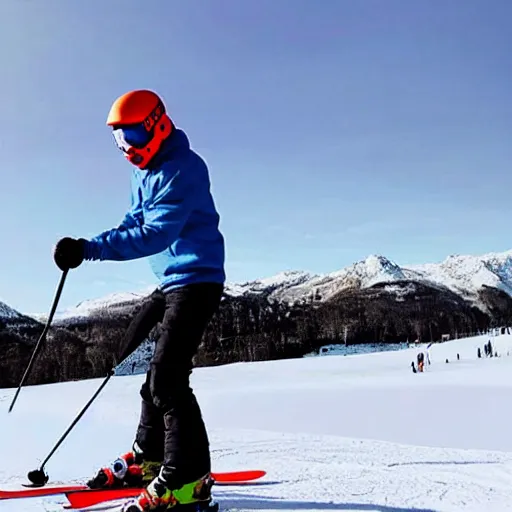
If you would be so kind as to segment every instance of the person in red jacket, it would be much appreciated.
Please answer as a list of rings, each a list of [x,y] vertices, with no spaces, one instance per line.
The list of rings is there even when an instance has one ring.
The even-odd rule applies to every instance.
[[[418,371],[421,372],[423,372],[424,368],[424,356],[423,352],[421,352],[417,354]]]

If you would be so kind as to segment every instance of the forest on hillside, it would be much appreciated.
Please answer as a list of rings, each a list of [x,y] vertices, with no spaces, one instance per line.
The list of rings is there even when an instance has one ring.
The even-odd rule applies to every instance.
[[[290,304],[273,299],[263,294],[246,295],[241,297],[224,296],[220,307],[210,323],[195,361],[195,366],[209,366],[242,361],[257,361],[301,357],[326,344],[347,343],[418,341],[425,342],[440,341],[444,334],[453,338],[485,331],[493,326],[512,325],[512,298],[503,292],[493,288],[482,288],[479,298],[488,309],[486,314],[454,293],[415,282],[395,282],[391,288],[384,283],[364,289],[346,291],[322,303],[312,299]],[[28,384],[38,384],[105,376],[111,368],[121,362],[117,358],[126,328],[142,305],[140,301],[121,308],[97,310],[94,316],[63,322],[51,328],[48,339],[38,357]],[[12,330],[8,325],[0,326],[0,387],[14,387],[18,385],[43,326],[39,324]],[[158,325],[150,333],[150,339],[158,338]]]

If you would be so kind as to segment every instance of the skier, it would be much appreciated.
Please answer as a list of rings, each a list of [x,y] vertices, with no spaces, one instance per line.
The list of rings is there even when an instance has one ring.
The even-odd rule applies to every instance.
[[[118,147],[134,166],[131,179],[131,208],[119,226],[89,240],[65,237],[57,242],[54,251],[54,261],[61,270],[76,268],[85,260],[101,260],[122,261],[148,257],[160,284],[153,295],[165,301],[165,312],[161,320],[161,330],[145,381],[140,392],[142,400],[140,418],[131,450],[118,458],[108,467],[101,469],[87,484],[91,489],[139,485],[142,494],[124,505],[123,512],[160,511],[179,504],[195,503],[206,508],[211,498],[211,466],[209,442],[201,411],[189,381],[193,365],[192,359],[198,348],[207,325],[220,304],[225,282],[224,259],[224,239],[219,229],[219,217],[211,194],[208,168],[202,158],[191,149],[186,134],[176,127],[167,113],[163,101],[156,93],[146,90],[135,90],[122,95],[113,103],[107,119]]]
[[[424,356],[423,352],[421,352],[417,354],[417,358],[418,370],[419,372],[423,372],[424,366]]]
[[[426,360],[428,365],[431,365],[430,355],[430,351],[433,344],[433,342],[432,342],[428,344],[426,348]]]

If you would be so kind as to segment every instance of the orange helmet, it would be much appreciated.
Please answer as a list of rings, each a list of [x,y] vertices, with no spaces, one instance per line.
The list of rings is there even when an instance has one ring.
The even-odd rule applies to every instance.
[[[107,125],[112,126],[115,140],[120,150],[124,152],[129,161],[143,170],[160,148],[164,140],[169,137],[173,129],[172,121],[166,113],[165,107],[160,97],[154,92],[147,90],[135,90],[124,94],[115,100],[108,115]]]

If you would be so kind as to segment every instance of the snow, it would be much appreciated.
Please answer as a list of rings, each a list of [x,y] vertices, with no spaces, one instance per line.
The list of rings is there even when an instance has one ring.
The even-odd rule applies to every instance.
[[[142,299],[155,290],[156,286],[154,285],[135,292],[116,292],[99,298],[87,300],[80,303],[75,307],[67,309],[63,311],[58,311],[55,315],[55,320],[62,320],[72,318],[81,318],[90,316],[99,310],[113,306],[117,306],[128,303],[132,303]]]
[[[406,278],[400,267],[383,256],[375,255],[370,255],[366,259],[338,271],[321,275],[298,271],[283,272],[271,277],[241,284],[232,283],[227,286],[227,293],[234,296],[239,296],[245,293],[259,293],[263,291],[270,292],[270,297],[289,302],[300,301],[311,297],[318,296],[320,300],[326,300],[342,290],[352,288],[364,288],[380,282],[402,280]]]
[[[352,288],[366,288],[381,282],[390,282],[406,278],[399,266],[382,256],[374,255],[370,255],[366,259],[344,269],[329,274],[325,276],[319,276],[302,285],[295,293],[306,296],[316,290],[324,300],[345,289]]]
[[[512,296],[512,251],[501,253],[491,253],[481,256],[470,256],[452,255],[440,264],[427,264],[407,267],[413,274],[417,273],[424,279],[446,286],[456,292],[465,295],[475,294],[483,285],[499,288]]]
[[[0,301],[0,319],[7,319],[11,320],[16,319],[20,319],[24,316],[3,302]]]
[[[299,359],[238,364],[196,369],[191,377],[210,433],[214,471],[263,468],[268,474],[259,485],[214,488],[221,510],[326,510],[398,512],[512,511],[512,449],[510,396],[512,392],[512,335],[493,336],[492,342],[501,357],[477,359],[476,352],[489,338],[484,336],[436,344],[430,348],[431,365],[421,374],[413,374],[409,365],[423,345],[400,351],[345,356],[309,357]],[[16,487],[30,469],[35,469],[103,380],[101,379],[24,388],[12,413],[6,413],[15,390],[0,390],[0,488]],[[114,377],[47,465],[52,481],[82,481],[131,445],[139,413],[139,389],[145,375]],[[54,511],[62,497],[0,502],[0,511]]]
[[[150,361],[153,355],[155,343],[149,340],[145,340],[138,348],[116,367],[115,375],[130,375],[140,373],[145,373],[149,368]]]
[[[276,290],[300,285],[311,280],[314,276],[306,272],[298,271],[284,271],[273,276],[249,282],[241,283],[228,283],[226,286],[227,293],[232,296],[239,296],[245,293],[256,293],[268,290],[269,289]]]
[[[394,285],[388,285],[384,286],[384,290],[388,293],[396,295],[396,301],[400,302],[404,301],[406,296],[411,294],[415,292],[417,287],[412,283],[408,283],[407,286],[402,287]]]
[[[340,344],[330,344],[322,346],[318,351],[315,351],[305,355],[304,357],[311,357],[322,356],[322,357],[334,355],[349,355],[367,353],[381,352],[393,350],[402,350],[408,347],[409,343],[383,343],[380,342],[376,343],[369,343],[348,345]]]
[[[373,255],[348,267],[332,273],[320,276],[316,276],[298,286],[290,286],[283,295],[283,299],[297,299],[310,296],[316,289],[324,300],[347,288],[367,288],[379,283],[391,283],[402,280],[409,280],[422,282],[431,285],[444,287],[478,304],[476,294],[483,285],[499,288],[512,296],[512,251],[501,253],[491,253],[481,256],[451,256],[441,263],[429,263],[421,265],[414,265],[400,266],[396,263],[383,256]]]
[[[252,293],[267,293],[271,298],[288,302],[300,301],[314,297],[319,301],[324,301],[344,290],[354,288],[367,288],[379,283],[393,283],[397,281],[409,280],[422,282],[435,287],[447,288],[485,310],[478,300],[477,292],[484,285],[498,288],[512,296],[512,250],[501,253],[490,253],[479,256],[467,255],[453,255],[438,263],[427,263],[420,265],[399,265],[382,255],[372,255],[345,268],[327,274],[313,274],[308,272],[295,270],[281,272],[273,276],[241,283],[227,282],[226,293],[232,296],[239,296]],[[153,292],[155,285],[138,291],[117,293],[85,301],[74,307],[56,313],[55,320],[90,317],[101,308],[117,306],[137,300]],[[31,315],[39,321],[45,321],[47,314]]]

